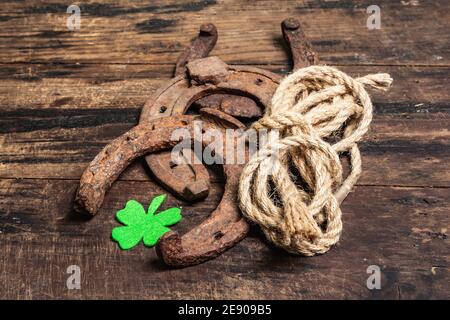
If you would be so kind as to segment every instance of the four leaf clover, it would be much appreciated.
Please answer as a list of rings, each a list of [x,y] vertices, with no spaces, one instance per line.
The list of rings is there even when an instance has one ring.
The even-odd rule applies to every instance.
[[[181,219],[181,209],[174,207],[155,214],[157,210],[166,199],[166,195],[160,195],[152,199],[147,213],[142,205],[137,200],[129,200],[126,204],[125,208],[117,212],[116,217],[124,226],[117,227],[112,230],[112,236],[113,240],[117,241],[121,249],[126,250],[133,248],[142,240],[145,245],[150,247],[155,245],[162,235],[170,231],[167,227],[178,223]]]

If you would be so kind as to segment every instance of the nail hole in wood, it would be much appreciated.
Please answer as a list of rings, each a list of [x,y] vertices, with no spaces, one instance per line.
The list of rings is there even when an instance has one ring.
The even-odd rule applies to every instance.
[[[172,169],[178,166],[177,165],[177,164],[171,161],[169,163],[169,167]]]
[[[221,231],[217,231],[213,236],[215,240],[220,240],[224,235]]]

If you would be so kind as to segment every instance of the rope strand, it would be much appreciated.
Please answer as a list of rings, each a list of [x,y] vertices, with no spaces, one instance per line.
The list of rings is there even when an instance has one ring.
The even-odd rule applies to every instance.
[[[326,66],[312,66],[298,70],[282,80],[272,99],[272,104],[266,111],[264,116],[252,126],[255,130],[268,129],[268,137],[257,153],[252,156],[242,172],[239,187],[239,198],[241,210],[246,217],[260,226],[267,238],[275,244],[290,252],[310,256],[326,252],[338,241],[342,230],[341,212],[340,205],[357,181],[361,172],[361,158],[357,143],[368,130],[372,117],[372,102],[364,87],[370,87],[386,91],[392,83],[392,78],[387,74],[372,74],[354,79],[337,69]],[[342,182],[342,166],[338,156],[343,153],[349,153],[351,168],[350,174]],[[334,143],[328,142],[334,138],[341,139]],[[293,175],[293,166],[300,177]]]

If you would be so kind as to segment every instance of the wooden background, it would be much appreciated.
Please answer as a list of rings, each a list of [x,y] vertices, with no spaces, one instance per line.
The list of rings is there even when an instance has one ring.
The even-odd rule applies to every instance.
[[[449,86],[450,58],[450,2],[417,0],[337,1],[238,1],[208,0],[172,1],[168,0],[75,2],[81,7],[81,30],[69,31],[66,26],[68,2],[58,1],[5,1],[1,3],[0,26],[0,298],[40,299],[67,298],[140,298],[151,299],[174,298],[240,298],[297,299],[349,298],[376,299],[449,298],[450,124]],[[292,256],[274,248],[264,240],[257,228],[242,242],[215,260],[183,270],[170,270],[160,263],[153,250],[142,246],[123,253],[110,239],[111,229],[118,224],[113,217],[130,197],[145,203],[163,190],[153,182],[142,161],[133,164],[112,188],[99,215],[87,222],[72,213],[72,202],[81,172],[104,145],[136,124],[142,106],[155,90],[171,78],[175,59],[196,34],[201,23],[214,22],[219,32],[219,41],[213,53],[228,63],[258,66],[283,74],[290,70],[288,56],[281,37],[280,22],[291,15],[300,19],[309,38],[325,64],[336,66],[353,75],[388,71],[396,81],[388,94],[374,93],[375,115],[371,131],[361,145],[365,173],[343,205],[344,231],[340,243],[326,255],[310,258]],[[205,201],[192,205],[169,196],[168,205],[183,205],[184,220],[174,228],[183,231],[202,220],[219,202],[222,186],[220,178],[215,174],[211,194]],[[374,2],[381,7],[382,29],[369,31],[366,26],[366,8]],[[367,290],[368,265],[379,265],[382,272],[382,290]],[[81,290],[67,290],[68,265],[79,265],[81,269]]]

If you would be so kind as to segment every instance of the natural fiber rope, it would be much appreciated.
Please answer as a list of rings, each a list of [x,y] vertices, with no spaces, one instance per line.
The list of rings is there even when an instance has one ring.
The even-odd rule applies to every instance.
[[[393,79],[387,74],[373,74],[355,79],[334,68],[326,66],[311,66],[297,71],[282,80],[272,99],[272,103],[263,117],[252,126],[257,130],[268,129],[267,140],[252,157],[243,170],[240,181],[239,190],[240,207],[246,217],[260,226],[269,240],[290,252],[310,256],[328,251],[339,239],[342,228],[340,205],[357,181],[361,172],[361,158],[357,143],[368,130],[372,117],[372,102],[364,87],[370,86],[385,91],[391,84]],[[350,156],[351,172],[342,183],[342,166],[338,156],[346,152]]]

